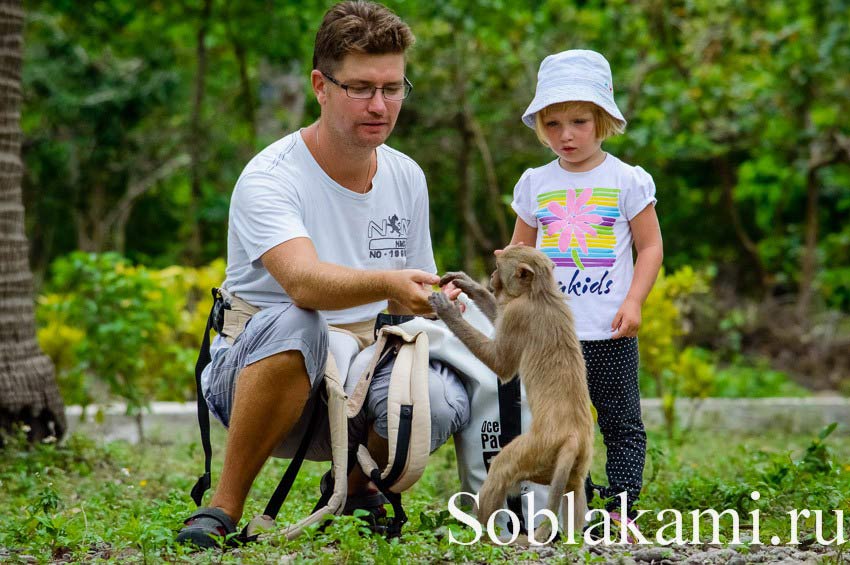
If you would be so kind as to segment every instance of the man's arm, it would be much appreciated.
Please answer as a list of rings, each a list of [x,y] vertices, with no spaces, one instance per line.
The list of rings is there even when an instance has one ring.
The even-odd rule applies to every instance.
[[[395,315],[411,315],[414,313],[408,309],[404,308],[397,302],[391,299],[388,303],[387,310],[388,314]]]
[[[401,308],[417,314],[431,314],[432,310],[428,302],[432,285],[440,282],[437,275],[417,270],[388,270],[376,271],[355,269],[320,261],[312,241],[307,238],[295,238],[275,246],[260,257],[263,265],[284,289],[296,305],[303,308],[318,310],[339,310],[388,299]]]

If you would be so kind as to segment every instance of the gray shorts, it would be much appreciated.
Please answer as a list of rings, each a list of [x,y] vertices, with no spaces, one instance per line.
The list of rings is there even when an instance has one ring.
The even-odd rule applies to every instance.
[[[346,374],[357,349],[352,338],[336,332],[330,332],[323,316],[319,312],[302,309],[290,303],[265,309],[252,317],[243,332],[231,347],[218,351],[205,371],[205,398],[212,414],[227,427],[229,423],[236,383],[242,368],[270,356],[286,351],[296,350],[302,353],[312,387],[311,396],[299,422],[272,455],[288,458],[293,455],[308,427],[309,419],[314,407],[326,413],[320,415],[306,457],[311,460],[326,461],[331,459],[329,431],[325,404],[318,393],[323,377],[328,349],[332,351],[342,376]],[[431,421],[431,450],[433,451],[469,421],[469,400],[463,384],[451,367],[438,361],[430,361],[429,374]],[[366,421],[355,420],[355,425],[367,426],[371,423],[380,436],[387,438],[387,396],[391,371],[394,363],[393,358],[376,370],[365,404]],[[353,375],[349,377],[345,387],[348,392],[353,385]]]

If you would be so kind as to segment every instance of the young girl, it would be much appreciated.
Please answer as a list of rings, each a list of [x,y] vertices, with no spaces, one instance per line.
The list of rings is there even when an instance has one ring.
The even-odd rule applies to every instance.
[[[647,439],[641,417],[638,381],[638,353],[637,332],[641,323],[641,308],[656,279],[662,260],[662,240],[655,208],[655,185],[650,175],[640,167],[631,166],[601,149],[603,140],[624,131],[626,123],[614,100],[611,71],[607,60],[595,51],[571,50],[546,57],[540,66],[535,97],[522,117],[524,123],[535,130],[540,141],[554,152],[558,158],[543,166],[527,170],[516,184],[512,206],[518,216],[511,243],[533,244],[554,260],[556,280],[573,312],[586,363],[589,389],[607,450],[608,487],[599,487],[588,481],[588,489],[597,488],[603,498],[613,497],[608,506],[612,519],[619,521],[620,493],[626,491],[629,511],[641,492]],[[637,250],[637,260],[633,263],[632,244]]]

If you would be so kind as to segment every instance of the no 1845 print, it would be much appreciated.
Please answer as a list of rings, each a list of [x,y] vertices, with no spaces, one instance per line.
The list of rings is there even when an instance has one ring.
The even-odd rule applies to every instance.
[[[405,257],[407,238],[410,220],[406,218],[399,218],[396,213],[380,221],[370,220],[368,228],[369,252],[369,258],[400,257]]]

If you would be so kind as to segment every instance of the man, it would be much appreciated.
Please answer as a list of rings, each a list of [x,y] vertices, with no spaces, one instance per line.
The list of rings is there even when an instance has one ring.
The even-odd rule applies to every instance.
[[[291,457],[302,436],[324,372],[329,348],[344,378],[353,355],[368,342],[377,314],[388,307],[390,314],[428,314],[431,285],[438,283],[430,240],[427,189],[423,172],[411,159],[383,144],[391,132],[411,85],[404,75],[406,49],[415,41],[409,27],[387,8],[371,2],[346,1],[329,9],[317,34],[310,82],[322,110],[319,121],[274,143],[252,159],[237,182],[231,201],[226,279],[222,287],[246,303],[240,317],[234,314],[212,346],[213,361],[204,372],[202,389],[212,414],[230,428],[221,478],[209,506],[193,514],[177,537],[204,547],[216,545],[209,534],[224,535],[235,531],[251,484],[270,454]],[[432,418],[432,451],[469,420],[468,400],[461,382],[451,369],[432,360],[429,375]],[[392,360],[376,372],[366,403],[369,449],[381,465],[387,461],[387,389]],[[380,513],[385,501],[358,469],[349,478],[348,512],[357,507]],[[326,427],[314,434],[307,457],[316,460],[330,460]],[[327,329],[328,324],[354,332],[355,337]],[[242,329],[241,321],[258,309]]]

